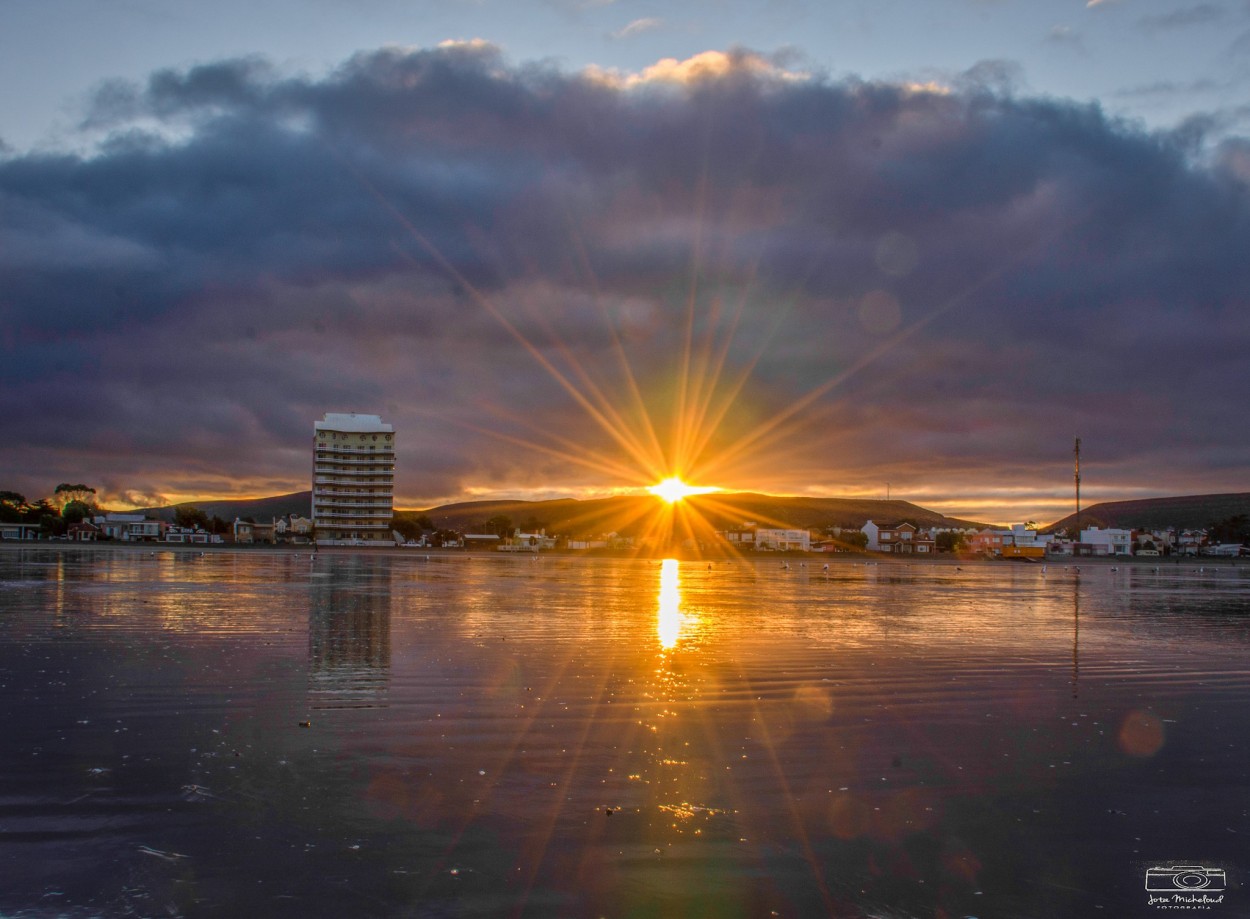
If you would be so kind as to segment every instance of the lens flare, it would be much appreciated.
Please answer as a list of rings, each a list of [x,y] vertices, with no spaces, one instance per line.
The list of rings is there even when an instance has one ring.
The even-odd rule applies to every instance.
[[[663,480],[655,485],[648,487],[647,491],[671,504],[675,503],[693,495],[698,495],[712,493],[719,489],[712,487],[702,487],[689,485],[676,476],[672,476]]]

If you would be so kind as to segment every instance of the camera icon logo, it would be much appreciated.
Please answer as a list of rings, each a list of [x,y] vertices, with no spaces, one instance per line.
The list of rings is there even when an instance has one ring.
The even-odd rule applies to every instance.
[[[1156,892],[1197,891],[1224,891],[1226,883],[1226,874],[1224,869],[1199,866],[1150,867],[1146,872],[1146,890]]]

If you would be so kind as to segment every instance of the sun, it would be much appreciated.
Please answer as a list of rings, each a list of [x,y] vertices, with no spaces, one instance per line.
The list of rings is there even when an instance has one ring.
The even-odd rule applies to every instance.
[[[647,489],[650,493],[662,499],[669,504],[674,504],[689,496],[710,493],[719,490],[713,487],[702,487],[689,485],[676,476],[672,476],[652,486]]]

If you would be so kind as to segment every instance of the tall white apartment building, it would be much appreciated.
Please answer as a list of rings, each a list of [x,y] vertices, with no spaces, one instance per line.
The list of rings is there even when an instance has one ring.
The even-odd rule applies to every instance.
[[[314,458],[312,492],[312,512],[317,544],[323,545],[387,545],[391,543],[395,446],[393,425],[382,422],[380,415],[349,413],[328,413],[314,427]]]

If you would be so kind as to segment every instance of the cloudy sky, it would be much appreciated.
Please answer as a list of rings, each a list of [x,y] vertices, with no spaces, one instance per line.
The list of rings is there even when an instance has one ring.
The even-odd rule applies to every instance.
[[[397,504],[410,508],[475,497],[591,496],[639,488],[675,472],[710,486],[788,494],[894,497],[981,520],[1049,522],[1070,511],[1072,438],[1081,436],[1084,500],[1250,490],[1250,359],[1250,3],[948,1],[870,2],[557,0],[445,2],[14,0],[0,11],[0,485],[38,498],[63,481],[93,483],[113,505],[285,493],[308,488],[312,423],[326,411],[378,412],[398,430]]]

